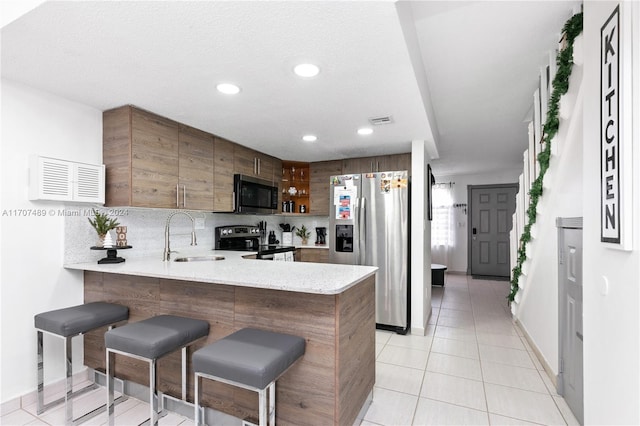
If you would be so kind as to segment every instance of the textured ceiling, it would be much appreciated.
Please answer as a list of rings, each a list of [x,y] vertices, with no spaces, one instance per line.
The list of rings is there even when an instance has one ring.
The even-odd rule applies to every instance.
[[[429,153],[440,155],[433,168],[441,174],[475,172],[518,167],[526,144],[526,125],[523,120],[531,104],[539,68],[547,59],[547,51],[555,46],[560,28],[577,2],[409,2],[409,20],[398,10],[408,4],[385,1],[268,1],[58,2],[45,3],[2,28],[2,77],[28,85],[103,110],[126,104],[133,104],[284,159],[307,161],[408,152],[411,140],[427,140]],[[362,138],[354,132],[372,116],[393,115],[393,124],[375,127],[374,135]],[[315,62],[322,70],[316,79],[298,79],[290,70],[299,62]],[[235,98],[216,93],[215,83],[233,81],[243,89]],[[302,134],[317,134],[318,142],[301,143]]]
[[[580,1],[513,1],[467,2],[412,2],[413,14],[427,77],[430,84],[430,93],[439,132],[438,139],[439,158],[433,162],[433,169],[446,173],[476,173],[522,167],[522,155],[528,144],[527,122],[532,120],[533,93],[538,87],[541,69],[549,63],[549,51],[557,47],[560,31],[574,8],[579,8]]]

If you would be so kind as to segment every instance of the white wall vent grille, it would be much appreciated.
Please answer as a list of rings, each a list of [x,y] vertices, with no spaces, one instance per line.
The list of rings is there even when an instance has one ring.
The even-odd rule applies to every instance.
[[[75,168],[75,173],[74,180],[76,183],[74,186],[74,198],[77,200],[83,200],[92,201],[98,199],[102,199],[104,202],[104,175],[102,166],[78,164]]]
[[[42,195],[50,197],[55,200],[64,200],[71,197],[72,185],[72,167],[71,163],[58,160],[40,157],[42,170],[41,180],[42,184],[41,191]]]
[[[44,200],[86,202],[104,204],[105,195],[105,170],[104,165],[97,165],[74,162],[33,155],[30,162],[29,200]]]

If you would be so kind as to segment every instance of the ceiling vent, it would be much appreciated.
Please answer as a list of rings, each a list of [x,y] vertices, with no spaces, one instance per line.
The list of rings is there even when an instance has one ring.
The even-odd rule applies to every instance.
[[[381,116],[377,117],[372,117],[367,120],[373,125],[380,125],[389,124],[393,123],[393,117],[391,116]]]

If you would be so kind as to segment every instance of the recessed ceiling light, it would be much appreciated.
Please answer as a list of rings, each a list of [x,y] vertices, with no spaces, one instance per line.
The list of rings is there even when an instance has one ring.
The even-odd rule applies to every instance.
[[[221,83],[216,86],[217,90],[222,93],[227,94],[236,94],[240,92],[240,87],[236,85],[229,83]]]
[[[313,64],[305,63],[304,64],[300,64],[294,67],[295,74],[301,77],[315,77],[320,72],[319,67]]]
[[[358,129],[357,132],[360,135],[369,135],[373,133],[373,131],[372,129],[367,127],[363,127]]]
[[[317,140],[317,136],[309,134],[310,135],[305,135],[302,137],[303,141],[308,142],[314,142]]]

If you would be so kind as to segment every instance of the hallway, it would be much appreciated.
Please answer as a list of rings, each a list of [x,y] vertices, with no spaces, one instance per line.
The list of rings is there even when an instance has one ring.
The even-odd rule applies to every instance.
[[[476,280],[464,275],[447,275],[445,288],[433,287],[432,306],[433,310],[426,336],[402,336],[378,330],[376,345],[377,357],[374,402],[366,414],[362,425],[460,425],[464,424],[519,425],[525,424],[568,425],[578,424],[563,398],[557,394],[553,385],[518,328],[513,325],[506,299],[509,289],[509,281]]]

